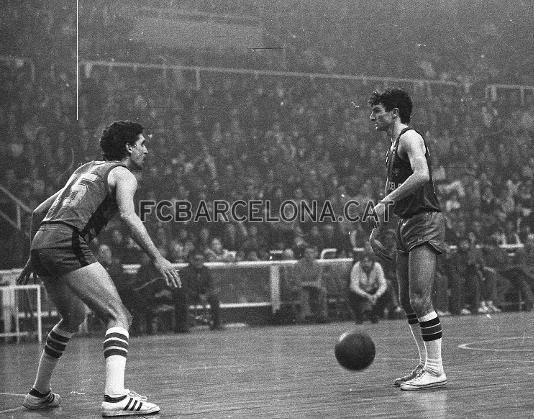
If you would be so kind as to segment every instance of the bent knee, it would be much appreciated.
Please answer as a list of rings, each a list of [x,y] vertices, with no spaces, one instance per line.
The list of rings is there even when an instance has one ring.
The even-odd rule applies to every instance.
[[[83,311],[71,312],[65,314],[61,314],[61,318],[60,327],[61,329],[71,333],[76,333],[78,330],[80,325],[84,322],[86,318],[86,313],[84,309]]]
[[[418,315],[421,313],[425,313],[430,310],[432,309],[432,304],[431,299],[418,294],[414,294],[416,295],[410,295],[410,304],[412,308]]]
[[[107,311],[106,315],[107,319],[114,323],[119,324],[126,328],[129,328],[132,322],[133,316],[121,302],[113,307],[110,307]]]

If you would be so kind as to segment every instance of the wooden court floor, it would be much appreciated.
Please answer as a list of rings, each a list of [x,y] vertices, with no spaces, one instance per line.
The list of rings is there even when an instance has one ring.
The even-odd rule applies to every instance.
[[[162,407],[161,414],[149,417],[174,418],[497,418],[521,418],[534,417],[534,313],[503,313],[490,316],[449,317],[442,319],[444,330],[444,362],[449,381],[447,389],[425,392],[403,392],[391,384],[395,377],[408,371],[415,365],[415,351],[405,320],[383,321],[376,325],[366,324],[359,326],[371,334],[376,344],[377,355],[373,364],[365,371],[356,373],[343,370],[336,362],[333,353],[334,342],[341,333],[357,327],[348,322],[313,325],[246,328],[232,328],[218,332],[199,330],[187,335],[144,336],[131,338],[126,383],[129,388],[147,396]],[[20,407],[24,395],[32,383],[38,357],[41,349],[37,343],[0,344],[0,418],[99,418],[103,386],[104,366],[100,337],[78,337],[71,341],[53,380],[53,389],[63,397],[62,407],[50,411],[30,412]]]

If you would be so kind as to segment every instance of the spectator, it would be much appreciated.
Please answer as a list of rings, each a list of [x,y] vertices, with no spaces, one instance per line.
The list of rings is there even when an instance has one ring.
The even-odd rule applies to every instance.
[[[204,255],[205,255],[208,262],[229,262],[235,260],[235,254],[223,248],[221,241],[218,237],[214,237],[211,241],[209,248],[204,251]]]
[[[349,303],[353,314],[355,323],[362,324],[365,315],[373,323],[377,323],[383,314],[389,298],[387,283],[382,267],[375,259],[371,253],[364,253],[359,261],[355,261],[350,274],[350,280],[348,294]]]
[[[304,321],[313,315],[317,321],[322,322],[327,321],[327,300],[326,289],[323,284],[323,275],[322,268],[316,260],[316,249],[309,246],[305,248],[303,257],[297,262],[293,269],[293,273],[290,287],[291,289],[292,298],[297,300],[300,306],[300,310],[297,315],[298,321]]]
[[[484,249],[486,262],[486,271],[498,277],[501,276],[508,280],[511,284],[513,289],[520,293],[524,301],[524,311],[531,311],[534,304],[534,297],[531,286],[529,275],[524,271],[522,266],[512,264],[506,251],[498,246],[496,237],[490,237]]]
[[[204,255],[200,252],[196,251],[191,256],[189,264],[180,271],[180,277],[183,285],[182,289],[178,289],[174,290],[176,321],[176,331],[181,333],[189,331],[187,315],[189,304],[199,304],[203,306],[210,305],[211,324],[210,330],[222,330],[220,314],[220,304],[218,294],[210,271],[204,264],[205,260]]]
[[[158,329],[159,314],[163,316],[163,321],[160,325],[163,329],[167,330],[171,328],[172,324],[172,319],[164,315],[172,311],[172,305],[173,301],[171,288],[167,287],[161,275],[156,269],[150,259],[143,253],[141,256],[141,265],[136,275],[136,280],[131,297],[134,316],[132,325],[138,333],[145,331],[150,334],[155,333]]]

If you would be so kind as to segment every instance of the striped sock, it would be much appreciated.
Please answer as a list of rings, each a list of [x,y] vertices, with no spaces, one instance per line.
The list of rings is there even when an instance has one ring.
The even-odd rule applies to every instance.
[[[427,357],[425,364],[425,369],[430,370],[439,374],[443,373],[443,368],[441,352],[442,332],[442,327],[439,318],[434,310],[432,312],[419,319],[423,341],[426,349]]]
[[[70,339],[74,334],[60,329],[59,325],[55,325],[49,333],[47,337],[43,351],[41,356],[35,381],[33,387],[39,394],[47,394],[50,390],[50,381],[52,374]]]
[[[121,327],[112,327],[106,331],[105,339],[103,345],[104,351],[104,355],[106,362],[106,375],[105,394],[112,397],[122,396],[125,392],[124,385],[124,375],[129,343],[129,335],[127,330]]]
[[[419,356],[419,361],[421,365],[424,365],[426,360],[426,352],[424,343],[422,338],[421,333],[419,326],[419,322],[416,313],[408,313],[406,314],[408,321],[409,325],[418,350]]]

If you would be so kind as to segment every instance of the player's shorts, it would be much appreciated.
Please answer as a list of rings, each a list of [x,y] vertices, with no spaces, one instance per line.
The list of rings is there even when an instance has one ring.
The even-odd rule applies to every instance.
[[[77,230],[65,224],[45,224],[40,226],[32,241],[31,248],[31,262],[34,273],[41,276],[57,277],[76,270],[98,261],[84,239]]]
[[[397,251],[401,253],[407,253],[416,247],[427,243],[436,253],[440,254],[446,252],[447,246],[444,241],[445,233],[445,218],[441,212],[424,212],[415,215],[409,218],[400,219],[397,226],[396,239]]]

